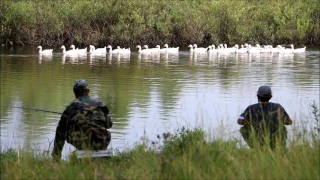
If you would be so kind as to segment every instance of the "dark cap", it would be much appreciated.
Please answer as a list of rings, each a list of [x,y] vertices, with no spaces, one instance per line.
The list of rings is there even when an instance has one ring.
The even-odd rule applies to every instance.
[[[88,84],[86,80],[82,79],[80,80],[75,81],[74,87],[72,88],[77,89],[79,87],[85,87],[83,88],[88,89]]]
[[[266,85],[262,85],[264,86],[260,86],[257,92],[257,95],[261,97],[265,97],[267,98],[272,96],[272,92],[270,87]]]

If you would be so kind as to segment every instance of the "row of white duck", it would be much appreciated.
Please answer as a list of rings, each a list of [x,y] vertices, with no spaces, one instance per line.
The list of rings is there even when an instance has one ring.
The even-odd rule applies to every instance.
[[[71,55],[90,54],[102,54],[111,53],[126,54],[131,53],[130,47],[128,48],[121,48],[118,45],[116,49],[113,49],[111,45],[106,46],[103,48],[98,48],[96,49],[93,45],[89,45],[89,51],[85,48],[81,49],[77,48],[76,49],[74,45],[71,45],[69,50],[66,50],[66,48],[63,44],[61,47],[63,55],[64,54]],[[163,48],[161,50],[160,45],[157,45],[156,48],[148,48],[147,44],[142,47],[145,49],[142,49],[140,45],[136,46],[137,49],[138,47],[138,52],[141,53],[147,53],[166,52],[177,52],[179,51],[179,47],[173,48],[169,48],[168,44],[165,44]],[[39,54],[51,54],[53,53],[53,49],[48,49],[42,50],[42,46],[38,46],[37,49],[39,49]]]
[[[262,47],[258,44],[257,43],[255,47],[253,47],[249,44],[245,43],[247,44],[242,44],[240,49],[238,44],[230,48],[227,47],[227,44],[220,44],[216,49],[215,45],[211,45],[205,48],[203,47],[197,47],[197,44],[191,45],[191,43],[188,47],[188,49],[189,47],[191,52],[198,53],[205,53],[209,52],[218,53],[238,53],[240,54],[245,53],[249,53],[253,54],[258,53],[274,53],[285,54],[302,53],[306,51],[306,47],[294,49],[294,45],[290,43],[290,48],[286,48],[280,45],[274,48],[273,47],[272,45],[266,45]]]
[[[253,54],[256,53],[278,53],[283,54],[302,53],[306,51],[306,47],[294,49],[293,43],[289,46],[292,48],[286,48],[279,45],[275,48],[271,45],[266,45],[262,47],[258,44],[254,47],[246,43],[241,45],[241,49],[237,43],[234,47],[228,48],[226,44],[222,45],[221,43],[216,49],[215,45],[211,45],[205,48],[203,47],[198,47],[197,44],[187,46],[189,47],[191,52],[200,53],[205,53],[209,52],[218,53],[249,53]],[[63,44],[61,48],[63,54],[73,55],[86,54],[100,54],[113,53],[126,54],[131,53],[130,47],[128,48],[121,48],[118,45],[116,49],[113,49],[111,45],[106,46],[103,48],[96,48],[92,45],[89,46],[89,52],[87,48],[79,49],[74,47],[76,46],[71,45],[69,50],[66,50],[66,48]],[[143,48],[139,45],[135,46],[137,47],[139,53],[178,53],[179,51],[179,47],[170,47],[166,43],[161,49],[159,44],[154,48],[149,48],[148,45],[144,45]],[[53,49],[48,49],[42,50],[42,46],[38,46],[39,54],[52,54]]]

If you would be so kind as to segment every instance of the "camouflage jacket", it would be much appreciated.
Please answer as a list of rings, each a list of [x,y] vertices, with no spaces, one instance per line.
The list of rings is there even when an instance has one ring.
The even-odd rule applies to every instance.
[[[54,143],[53,155],[56,156],[61,157],[61,152],[65,142],[66,141],[74,146],[78,149],[83,149],[83,143],[89,143],[92,145],[92,141],[98,142],[106,141],[110,141],[111,136],[107,129],[112,127],[112,122],[110,117],[108,108],[103,104],[103,102],[91,99],[88,95],[82,96],[72,101],[66,108],[62,115],[56,130],[56,133]],[[107,144],[110,142],[106,142]]]

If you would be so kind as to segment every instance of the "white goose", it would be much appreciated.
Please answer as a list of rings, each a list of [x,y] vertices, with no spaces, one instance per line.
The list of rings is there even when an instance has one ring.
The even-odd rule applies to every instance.
[[[292,48],[285,48],[287,49],[283,48],[280,44],[279,46],[278,44],[279,54],[293,54],[294,52],[294,50],[292,46],[290,47]]]
[[[110,48],[109,53],[119,53],[121,49],[120,48],[118,45],[119,48],[115,49],[114,48],[113,50],[111,45],[108,45],[107,47],[109,50]]]
[[[293,50],[294,53],[304,53],[306,50],[306,46],[302,48],[298,48],[294,49],[294,45],[292,43],[291,46]]]
[[[38,46],[37,49],[39,49],[39,52],[37,53],[42,54],[52,54],[53,50],[54,49],[48,49],[42,50],[42,46]]]
[[[138,48],[138,52],[141,53],[150,53],[150,50],[148,49],[142,49],[140,45],[137,45],[136,48]]]
[[[197,53],[206,53],[208,49],[209,48],[199,47],[198,49],[197,44],[194,44],[193,47],[194,47],[193,51]]]
[[[236,51],[235,52],[239,54],[243,54],[248,52],[247,47],[246,49],[242,43],[241,46],[240,50],[238,45],[236,45]]]
[[[76,53],[78,52],[74,49],[71,49],[67,51],[66,50],[65,46],[63,45],[61,46],[62,52],[63,54],[74,55],[78,54]]]
[[[164,48],[162,49],[161,50],[160,45],[156,45],[156,49],[157,48],[159,52],[163,53],[168,52],[167,49],[168,48]]]
[[[210,47],[209,52],[213,53],[217,53],[218,51],[218,49],[216,49],[214,44],[210,45],[212,46],[208,46]]]
[[[248,46],[248,53],[253,54],[254,54],[260,53],[260,45],[258,44],[257,43],[256,47],[252,47],[250,43]]]
[[[271,53],[272,51],[272,45],[270,48],[270,45],[266,45],[262,48],[260,48],[260,53]]]
[[[235,53],[236,49],[235,47],[228,48],[226,43],[225,45],[224,43],[224,51],[228,52],[229,53]]]
[[[191,44],[187,46],[189,47],[187,48],[190,48],[190,52],[194,52],[192,51],[194,50],[192,45]]]
[[[120,49],[119,53],[131,53],[131,51],[130,47],[128,48],[120,48],[120,46],[117,46],[117,49]]]
[[[78,52],[76,53],[82,54],[86,54],[87,52],[87,48],[79,49],[77,49],[79,48],[75,49],[75,47],[76,46],[72,45],[69,47],[73,50],[75,50]]]
[[[143,47],[148,51],[152,53],[158,53],[160,48],[150,48],[149,50],[148,45],[144,45]]]
[[[103,48],[102,48],[94,49],[96,48],[92,45],[90,45],[89,48],[89,54],[106,54],[106,46]]]
[[[166,52],[179,52],[179,47],[174,48],[174,47],[169,48],[168,44],[165,44],[164,47],[166,48]]]

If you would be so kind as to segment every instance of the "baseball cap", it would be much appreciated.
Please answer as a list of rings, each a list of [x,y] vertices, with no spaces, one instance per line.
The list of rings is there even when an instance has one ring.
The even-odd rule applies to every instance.
[[[88,84],[86,80],[82,79],[75,81],[74,88],[75,89],[77,89],[79,87],[84,87],[86,90],[88,88]]]
[[[260,86],[257,92],[257,95],[261,97],[270,97],[272,96],[272,92],[270,87],[266,85],[262,85],[264,86]]]

